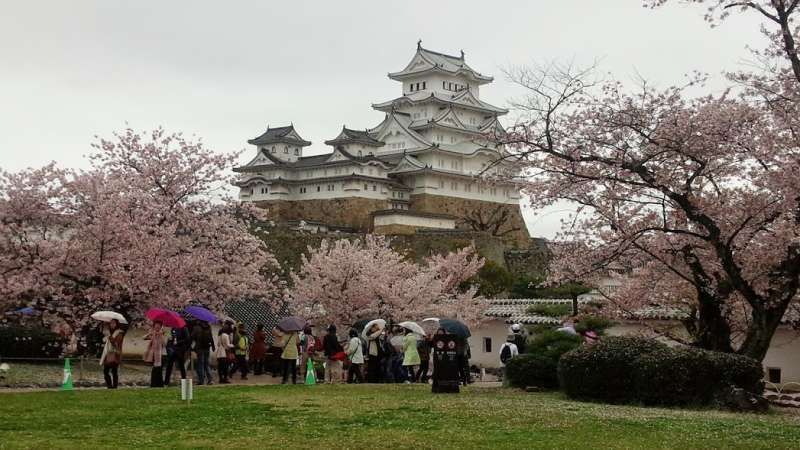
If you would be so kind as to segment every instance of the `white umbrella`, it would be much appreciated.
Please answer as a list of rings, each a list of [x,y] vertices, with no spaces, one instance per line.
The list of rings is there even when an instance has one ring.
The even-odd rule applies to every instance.
[[[366,339],[368,337],[368,333],[371,328],[375,325],[378,325],[379,329],[383,330],[386,326],[386,321],[382,319],[374,319],[366,324],[362,332],[362,336]]]
[[[91,318],[101,321],[105,322],[109,322],[112,320],[116,320],[122,324],[128,324],[128,322],[122,314],[112,311],[97,311],[91,315]]]
[[[437,324],[440,320],[439,318],[433,317],[429,317],[431,318],[426,318],[421,321],[424,322],[437,322]]]
[[[405,321],[407,322],[402,322],[398,324],[400,327],[405,328],[421,336],[425,336],[425,332],[421,326],[414,322],[410,321]]]

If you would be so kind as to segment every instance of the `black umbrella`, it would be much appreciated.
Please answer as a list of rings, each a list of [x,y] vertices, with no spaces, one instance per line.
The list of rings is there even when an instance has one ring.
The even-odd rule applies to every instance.
[[[439,327],[444,329],[447,333],[456,335],[462,337],[467,338],[471,336],[469,328],[463,323],[459,321],[451,319],[441,319],[439,322]]]
[[[281,320],[276,326],[280,330],[285,332],[302,331],[306,324],[306,320],[296,316],[288,316]]]

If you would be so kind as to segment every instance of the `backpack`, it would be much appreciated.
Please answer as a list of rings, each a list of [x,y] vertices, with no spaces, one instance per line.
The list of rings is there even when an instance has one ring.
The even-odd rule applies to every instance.
[[[503,364],[505,364],[511,359],[512,353],[508,344],[504,344],[500,354],[500,359]]]

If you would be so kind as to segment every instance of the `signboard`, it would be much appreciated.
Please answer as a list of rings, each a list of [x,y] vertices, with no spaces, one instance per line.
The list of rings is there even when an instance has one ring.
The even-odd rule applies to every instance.
[[[437,334],[433,336],[433,362],[434,366],[432,390],[433,393],[458,393],[460,384],[459,379],[459,360],[458,356],[460,339],[456,336],[451,334]]]

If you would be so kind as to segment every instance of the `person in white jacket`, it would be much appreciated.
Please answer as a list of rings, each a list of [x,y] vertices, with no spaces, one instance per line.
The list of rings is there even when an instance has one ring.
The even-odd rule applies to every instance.
[[[228,370],[229,366],[229,358],[231,358],[233,354],[233,346],[230,335],[230,327],[227,323],[218,331],[218,341],[215,352],[215,356],[217,359],[217,370],[220,384],[226,384],[230,383]]]
[[[519,355],[518,346],[514,343],[515,337],[514,335],[509,335],[506,342],[501,347],[500,352],[500,356],[501,364],[505,367],[510,360]]]

